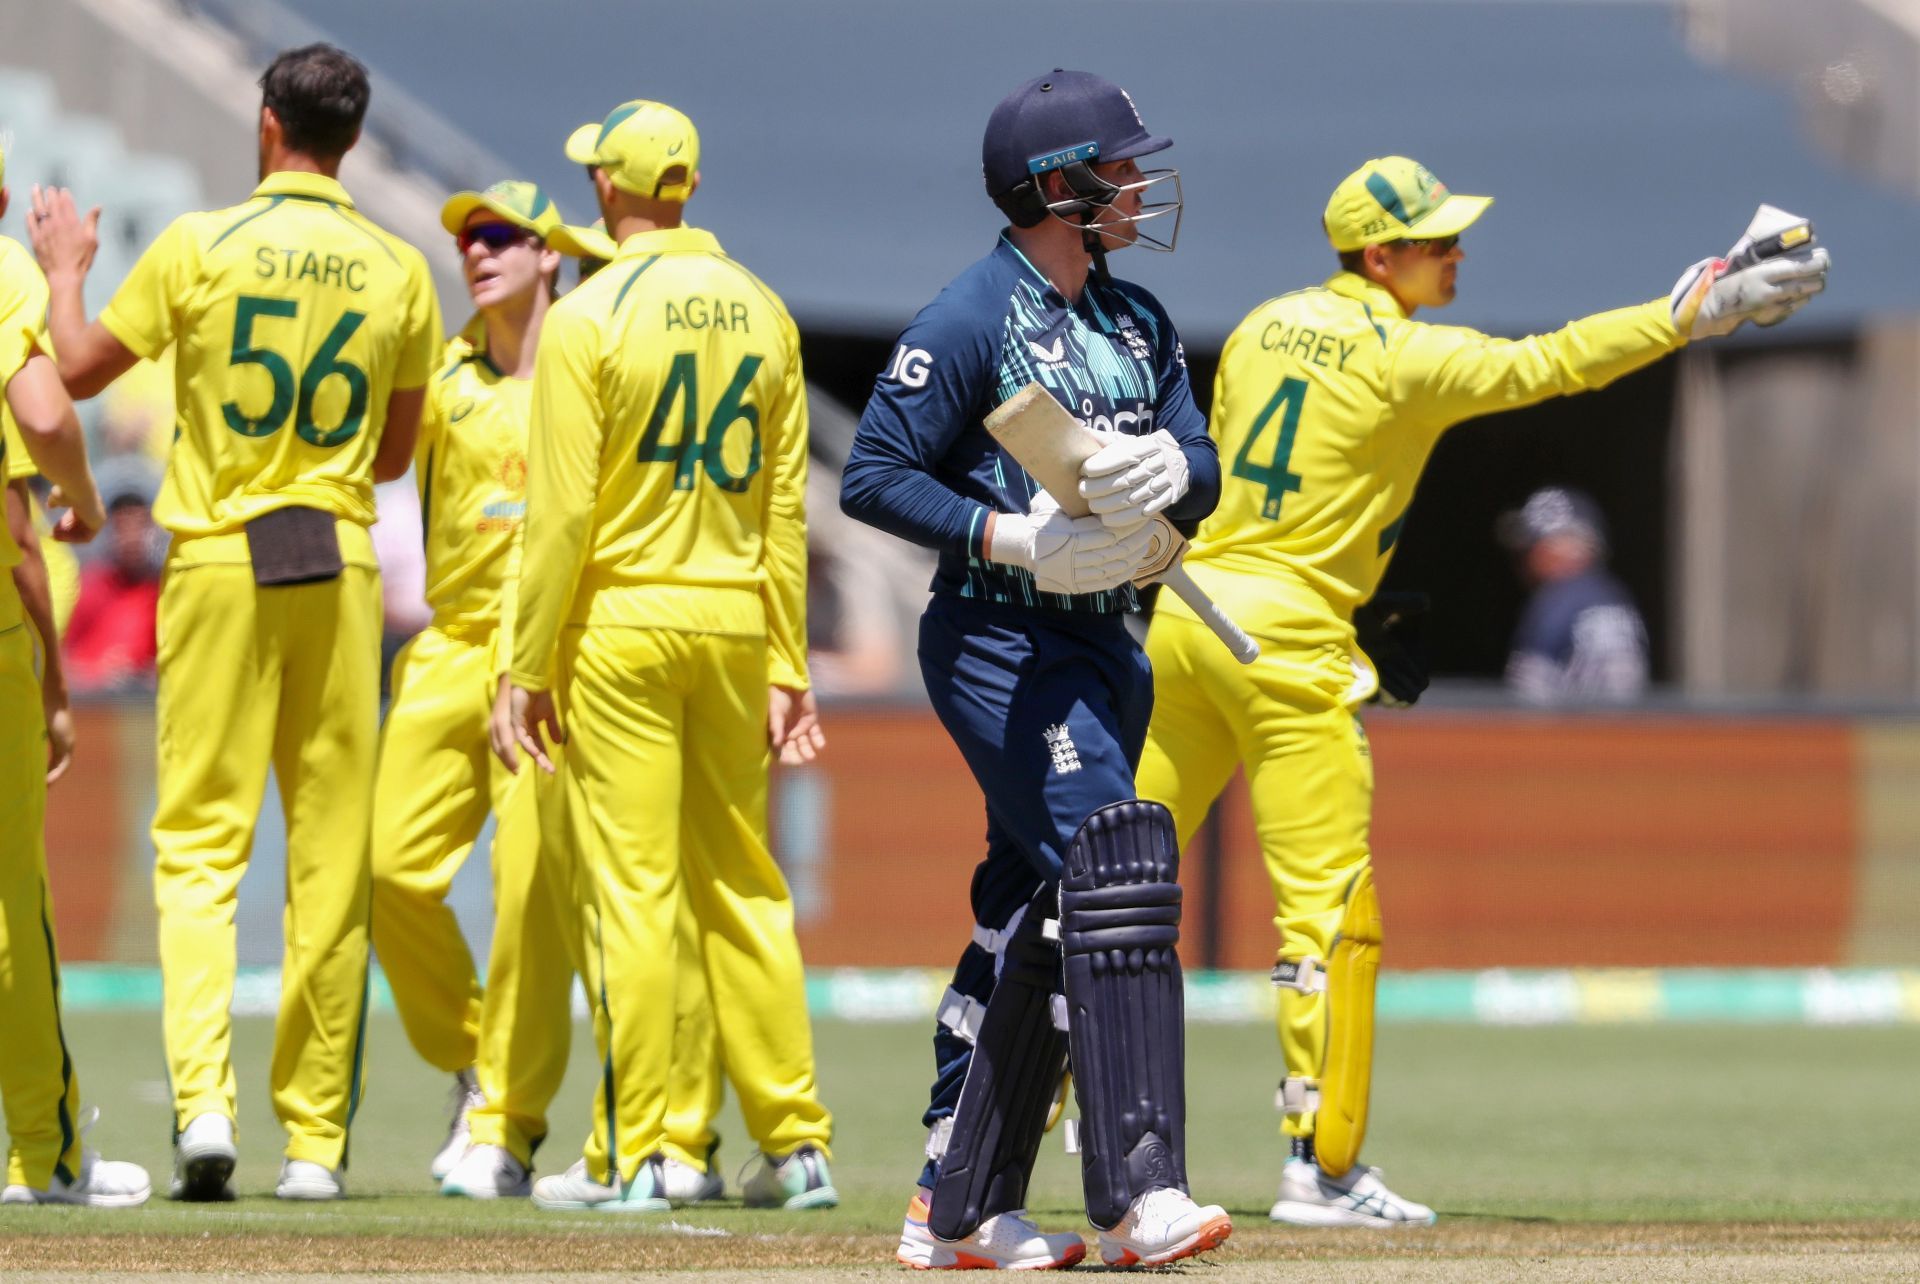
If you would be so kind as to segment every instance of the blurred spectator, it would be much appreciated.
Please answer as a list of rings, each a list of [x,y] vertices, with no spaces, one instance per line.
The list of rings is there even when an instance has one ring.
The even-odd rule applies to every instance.
[[[1608,552],[1605,521],[1596,503],[1581,491],[1555,487],[1535,491],[1520,510],[1502,516],[1497,533],[1520,558],[1520,571],[1533,590],[1515,633],[1506,670],[1506,683],[1523,701],[1536,704],[1633,701],[1642,695],[1648,682],[1648,640],[1642,618],[1624,586],[1604,568]]]
[[[98,483],[108,511],[108,523],[96,547],[100,551],[81,570],[79,593],[61,645],[69,688],[78,693],[150,688],[155,678],[157,606],[166,539],[151,514],[159,483],[159,469],[144,456],[125,455],[104,460],[97,469]]]

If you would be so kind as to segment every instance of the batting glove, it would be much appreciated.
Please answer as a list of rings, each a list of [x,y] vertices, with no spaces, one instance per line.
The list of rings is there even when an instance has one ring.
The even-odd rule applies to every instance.
[[[1097,518],[1117,531],[1135,528],[1183,497],[1190,485],[1189,466],[1182,449],[1170,433],[1163,429],[1147,435],[1101,434],[1106,445],[1082,464],[1079,492]]]
[[[1023,568],[1033,573],[1037,586],[1045,592],[1073,595],[1109,590],[1130,581],[1151,552],[1154,540],[1152,529],[1143,523],[1126,532],[1107,527],[1098,517],[1068,518],[1045,491],[1036,496],[1027,515],[996,513],[987,555],[989,561]]]
[[[1762,326],[1777,325],[1825,287],[1830,261],[1826,248],[1816,245],[1811,222],[1763,203],[1748,228],[1724,258],[1703,259],[1685,271],[1673,289],[1669,300],[1676,329],[1690,339],[1729,334],[1749,319]]]

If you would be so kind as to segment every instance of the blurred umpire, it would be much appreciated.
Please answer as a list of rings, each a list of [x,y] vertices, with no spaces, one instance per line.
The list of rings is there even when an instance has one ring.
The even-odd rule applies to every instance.
[[[158,797],[153,829],[167,1056],[176,1132],[175,1198],[232,1199],[237,1094],[230,1053],[237,886],[247,866],[269,765],[278,779],[287,831],[285,953],[271,1073],[274,1107],[288,1135],[277,1195],[322,1201],[343,1196],[348,1130],[359,1096],[368,964],[369,844],[379,692],[380,575],[371,540],[374,482],[399,478],[408,468],[425,393],[442,347],[439,311],[423,256],[361,215],[335,175],[358,134],[370,93],[365,67],[341,50],[321,43],[281,53],[261,78],[260,186],[237,207],[182,215],[141,256],[98,320],[86,323],[82,290],[96,235],[64,190],[35,194],[34,243],[52,292],[49,319],[61,374],[75,396],[93,396],[136,363],[175,345],[178,424],[155,517],[172,535],[158,608]]]
[[[1505,673],[1506,684],[1521,700],[1534,704],[1630,702],[1644,694],[1648,679],[1648,639],[1644,622],[1625,586],[1607,569],[1608,543],[1606,522],[1597,504],[1584,491],[1548,486],[1532,493],[1521,509],[1503,515],[1495,531],[1513,553],[1532,592],[1514,634]]]
[[[1432,1209],[1396,1195],[1358,1157],[1368,1120],[1374,991],[1382,934],[1368,839],[1374,774],[1357,708],[1376,696],[1411,703],[1427,680],[1417,648],[1418,603],[1374,599],[1426,459],[1447,427],[1474,416],[1603,386],[1698,337],[1728,333],[1747,319],[1776,323],[1824,286],[1827,263],[1806,222],[1765,206],[1730,254],[1691,266],[1668,295],[1514,342],[1410,318],[1453,301],[1463,233],[1492,201],[1452,193],[1427,168],[1401,156],[1369,161],[1339,184],[1325,209],[1324,228],[1341,268],[1321,286],[1286,293],[1257,307],[1228,338],[1217,377],[1212,424],[1231,476],[1186,560],[1194,579],[1265,645],[1252,666],[1232,664],[1183,602],[1164,594],[1147,643],[1160,689],[1140,773],[1140,793],[1170,806],[1184,842],[1238,767],[1246,770],[1257,830],[1276,896],[1278,1024],[1286,1071],[1278,1095],[1290,1148],[1271,1218],[1302,1225],[1383,1226],[1433,1221]]]
[[[1172,250],[1180,206],[1174,171],[1142,172],[1137,161],[1172,144],[1150,133],[1122,88],[1087,72],[1057,70],[1020,86],[992,111],[982,148],[987,192],[1010,222],[991,251],[948,286],[906,329],[866,408],[843,478],[842,506],[850,515],[941,553],[918,648],[930,699],[986,796],[988,850],[972,881],[973,934],[939,1012],[927,1162],[898,1247],[900,1261],[923,1268],[1071,1266],[1087,1251],[1077,1233],[1042,1234],[1024,1214],[1027,1180],[1069,1052],[1083,1123],[1086,1208],[1109,1264],[1162,1264],[1218,1246],[1232,1229],[1219,1206],[1197,1207],[1186,1192],[1177,856],[1166,809],[1136,800],[1133,776],[1153,698],[1152,673],[1126,626],[1154,512],[1192,521],[1211,511],[1218,493],[1218,457],[1192,398],[1180,342],[1163,308],[1148,292],[1106,274],[1105,253],[1137,243]],[[1035,380],[1107,442],[1083,467],[1081,489],[1097,515],[1071,520],[982,427],[984,415]]]

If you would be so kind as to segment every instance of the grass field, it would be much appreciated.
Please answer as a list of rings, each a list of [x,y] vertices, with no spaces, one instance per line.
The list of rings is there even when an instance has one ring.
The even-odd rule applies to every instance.
[[[1899,1027],[1484,1027],[1403,1025],[1382,1030],[1370,1160],[1387,1168],[1393,1184],[1441,1210],[1439,1227],[1397,1234],[1300,1232],[1270,1226],[1265,1217],[1283,1153],[1270,1106],[1277,1061],[1269,1028],[1197,1025],[1189,1031],[1189,1164],[1197,1194],[1234,1212],[1237,1232],[1224,1251],[1185,1271],[1208,1279],[1592,1279],[1865,1280],[1920,1279],[1919,1030]],[[240,1201],[221,1207],[176,1207],[159,1198],[138,1213],[6,1208],[0,1215],[0,1269],[9,1281],[104,1272],[370,1276],[398,1271],[450,1278],[473,1272],[629,1276],[637,1270],[698,1270],[702,1279],[899,1277],[890,1252],[924,1135],[916,1124],[931,1055],[920,1027],[823,1023],[817,1029],[823,1087],[838,1117],[834,1171],[843,1207],[816,1214],[749,1212],[734,1205],[643,1218],[544,1214],[519,1201],[480,1205],[435,1196],[423,1170],[444,1129],[444,1080],[413,1057],[393,1017],[372,1025],[368,1093],[355,1126],[349,1202],[321,1207],[283,1205],[270,1196],[281,1140],[266,1098],[267,1022],[243,1019],[235,1036],[242,1095]],[[163,1191],[170,1155],[157,1014],[77,1015],[67,1031],[88,1101],[104,1110],[93,1140],[108,1154],[145,1163]],[[1048,1139],[1030,1201],[1044,1225],[1081,1225],[1075,1162]],[[564,1167],[582,1130],[591,1069],[583,1026],[542,1167]],[[729,1184],[752,1148],[731,1110],[721,1126]]]

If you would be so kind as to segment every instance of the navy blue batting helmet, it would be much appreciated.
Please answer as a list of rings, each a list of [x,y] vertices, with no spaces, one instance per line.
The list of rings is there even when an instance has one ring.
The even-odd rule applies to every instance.
[[[1127,91],[1091,72],[1059,69],[1028,81],[1006,96],[991,113],[982,144],[983,174],[988,194],[1016,226],[1029,227],[1039,223],[1049,212],[1039,192],[1038,176],[1055,169],[1061,170],[1074,191],[1091,203],[1106,204],[1115,189],[1092,178],[1090,165],[1146,156],[1172,146],[1172,139],[1149,133]]]

